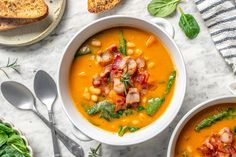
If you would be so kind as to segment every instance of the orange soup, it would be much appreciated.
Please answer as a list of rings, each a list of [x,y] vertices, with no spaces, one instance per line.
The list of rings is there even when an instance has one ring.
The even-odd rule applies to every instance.
[[[190,120],[183,129],[179,136],[176,146],[175,153],[175,157],[234,157],[236,154],[236,104],[221,104],[216,106],[205,109]]]
[[[174,91],[174,85],[176,74],[174,64],[168,51],[158,38],[152,34],[141,30],[129,27],[119,27],[106,30],[95,35],[86,41],[80,48],[76,54],[74,61],[71,67],[69,84],[72,98],[78,110],[89,122],[98,127],[111,132],[119,132],[120,136],[127,132],[133,132],[146,126],[156,120],[164,113],[170,102]]]

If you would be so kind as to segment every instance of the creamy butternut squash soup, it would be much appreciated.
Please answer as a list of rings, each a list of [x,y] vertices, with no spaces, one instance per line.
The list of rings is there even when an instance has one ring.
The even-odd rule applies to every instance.
[[[175,157],[236,157],[236,104],[220,104],[220,105],[208,108],[204,110],[191,119],[186,125],[179,136],[176,146],[175,153]]]
[[[127,132],[134,132],[148,125],[159,118],[165,111],[171,100],[174,90],[174,85],[176,74],[174,64],[168,51],[158,38],[152,34],[138,29],[127,27],[120,27],[103,31],[93,36],[84,43],[79,49],[75,56],[74,61],[71,67],[69,84],[72,98],[78,110],[89,122],[98,127],[111,132],[117,132],[119,136],[123,136]]]

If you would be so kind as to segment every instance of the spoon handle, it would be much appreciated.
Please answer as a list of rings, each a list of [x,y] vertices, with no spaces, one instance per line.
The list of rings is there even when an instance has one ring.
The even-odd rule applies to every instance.
[[[53,145],[54,155],[54,157],[61,157],[59,145],[56,135],[55,129],[54,122],[53,112],[51,111],[48,112],[49,117],[49,121],[51,130]]]
[[[67,148],[75,157],[84,157],[84,152],[81,146],[78,144],[73,140],[66,135],[58,129],[55,126],[55,129],[56,135],[59,139]],[[33,110],[36,115],[50,128],[51,126],[50,127],[50,122],[41,114],[36,110]]]

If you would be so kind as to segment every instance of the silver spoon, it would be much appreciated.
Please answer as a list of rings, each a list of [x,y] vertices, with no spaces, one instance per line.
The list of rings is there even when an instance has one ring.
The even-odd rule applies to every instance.
[[[60,150],[58,141],[56,137],[55,128],[54,124],[55,124],[53,111],[53,107],[54,103],[57,98],[57,89],[56,85],[54,81],[50,76],[50,75],[45,72],[41,70],[37,72],[34,79],[34,90],[37,97],[47,108],[48,112],[50,125],[52,136],[54,153],[54,157],[60,157]]]
[[[13,81],[6,81],[1,84],[1,89],[2,93],[6,100],[10,103],[15,107],[19,109],[25,110],[29,110],[34,112],[50,129],[50,124],[49,122],[44,116],[39,113],[35,106],[35,99],[32,93],[28,88],[21,84]],[[84,157],[84,152],[81,146],[71,139],[58,129],[55,126],[56,135],[67,148],[74,156],[79,157]]]

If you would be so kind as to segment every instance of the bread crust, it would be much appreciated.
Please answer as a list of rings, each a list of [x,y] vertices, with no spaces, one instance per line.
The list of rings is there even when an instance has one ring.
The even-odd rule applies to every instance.
[[[98,13],[103,12],[109,10],[117,5],[120,1],[121,0],[88,0],[88,11],[92,13]]]
[[[35,19],[45,17],[48,13],[48,7],[44,0],[0,0],[0,18],[8,18],[27,19]]]

